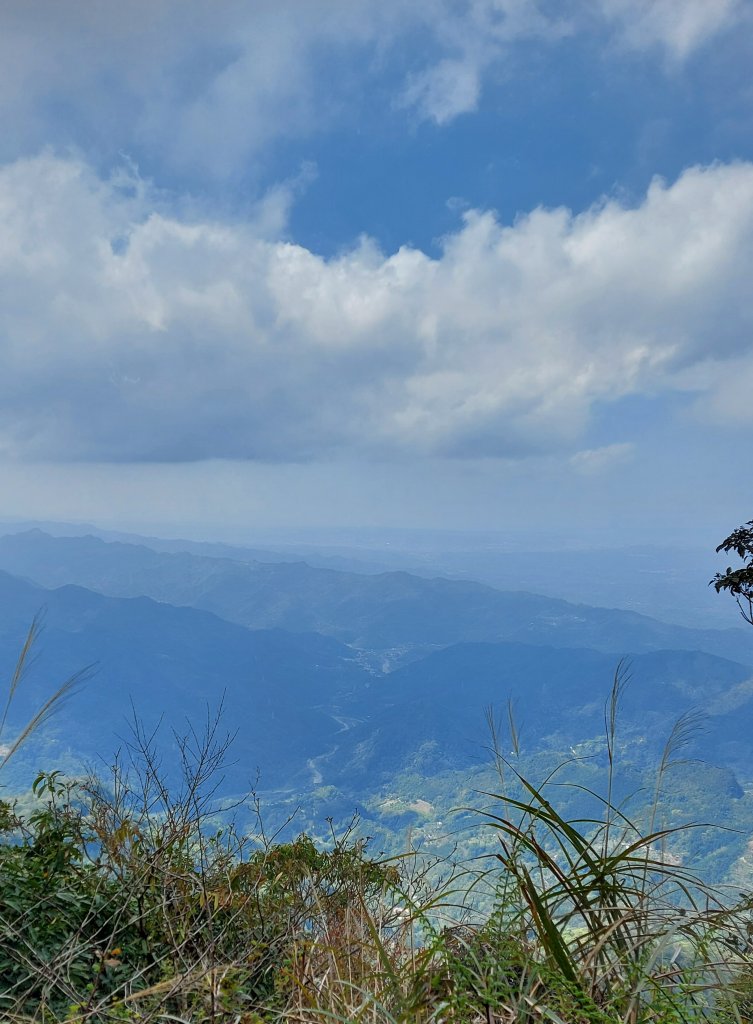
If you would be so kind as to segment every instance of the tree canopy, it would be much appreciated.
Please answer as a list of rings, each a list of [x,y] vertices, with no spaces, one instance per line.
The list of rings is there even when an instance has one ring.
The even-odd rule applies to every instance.
[[[717,592],[726,591],[734,596],[745,620],[753,626],[753,519],[731,533],[716,549],[717,553],[723,552],[727,553],[734,552],[745,564],[736,568],[728,566],[725,572],[716,574],[711,581]]]

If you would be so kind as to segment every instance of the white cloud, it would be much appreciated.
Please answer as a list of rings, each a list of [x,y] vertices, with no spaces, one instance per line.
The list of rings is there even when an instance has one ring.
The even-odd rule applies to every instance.
[[[576,216],[564,209],[534,211],[505,226],[490,212],[472,211],[445,241],[438,260],[408,246],[386,257],[368,239],[329,261],[298,245],[270,240],[254,226],[182,219],[158,204],[144,184],[125,174],[103,181],[83,162],[47,154],[0,169],[0,439],[0,451],[14,457],[120,460],[239,458],[268,460],[317,459],[342,451],[512,456],[577,447],[594,402],[607,403],[629,394],[678,389],[708,392],[707,401],[721,403],[725,365],[749,369],[753,360],[753,164],[692,168],[671,186],[657,179],[635,209],[610,201]]]
[[[630,47],[641,50],[659,46],[674,60],[684,60],[721,32],[750,21],[750,9],[744,0],[600,0],[600,5],[605,17],[615,25],[620,40]]]
[[[446,124],[458,116],[476,110],[481,95],[483,77],[490,68],[510,57],[514,43],[527,39],[552,40],[570,32],[570,24],[563,16],[544,13],[540,0],[469,0],[461,5],[445,4],[433,12],[433,21],[427,19],[441,49],[448,54],[409,76],[400,99],[401,105],[415,108],[419,115],[440,125]]]
[[[681,377],[683,385],[698,394],[694,410],[703,422],[730,425],[734,427],[749,427],[753,422],[753,404],[750,399],[753,392],[753,359],[746,354],[730,359],[722,363],[709,359],[690,366]],[[747,332],[749,338],[753,337],[753,318],[749,317]]]
[[[131,0],[127,3],[52,3],[41,0],[5,0],[0,41],[0,159],[7,161],[47,144],[82,147],[94,160],[107,162],[125,150],[174,175],[225,178],[252,177],[271,144],[280,139],[303,138],[328,126],[348,109],[355,111],[382,74],[391,76],[381,87],[391,89],[397,107],[407,107],[441,125],[477,108],[486,76],[507,71],[522,40],[555,43],[568,35],[607,31],[630,47],[668,53],[682,60],[719,32],[744,23],[747,17],[744,0],[598,0],[573,0],[557,5],[538,0],[330,0],[325,5],[288,0],[208,4],[199,0]]]
[[[174,172],[192,174],[199,171],[220,177],[251,173],[272,140],[306,135],[328,124],[331,116],[353,91],[353,69],[366,78],[372,53],[401,26],[412,21],[398,0],[330,0],[324,5],[287,0],[207,4],[201,0],[131,0],[127,3],[61,4],[32,0],[9,0],[3,6],[0,40],[0,119],[5,127],[0,140],[0,158],[8,159],[46,144],[83,146],[96,157],[110,158],[120,150],[144,153]]]
[[[476,61],[465,59],[447,59],[410,77],[402,98],[402,103],[406,106],[416,108],[422,117],[432,120],[440,126],[460,115],[476,109],[481,91],[481,69]]]
[[[593,449],[587,449],[576,452],[570,459],[570,464],[577,472],[587,475],[600,474],[616,465],[623,464],[633,457],[635,448],[634,444],[629,442],[621,442]]]
[[[516,55],[515,45],[526,40],[554,43],[605,29],[608,40],[628,49],[664,54],[673,63],[681,63],[723,32],[752,26],[751,7],[745,0],[596,0],[579,0],[549,5],[533,0],[468,0],[465,4],[436,11],[432,30],[446,55],[410,76],[401,97],[405,106],[413,106],[421,116],[442,125],[477,108],[486,75],[511,63]]]
[[[201,0],[132,0],[127,4],[52,4],[35,0],[9,0],[3,7],[0,43],[0,158],[8,159],[46,144],[79,144],[95,154],[110,157],[123,148],[155,157],[170,171],[191,174],[198,170],[220,178],[251,173],[271,142],[281,138],[304,137],[327,126],[341,111],[367,93],[385,55],[400,47],[413,32],[421,42],[420,66],[412,81],[415,102],[428,114],[446,120],[476,105],[480,75],[506,42],[546,29],[549,23],[529,0],[471,0],[459,6],[452,0],[332,0],[324,4],[261,0],[251,4],[235,0],[209,6]],[[401,76],[393,83],[396,95],[404,88]]]

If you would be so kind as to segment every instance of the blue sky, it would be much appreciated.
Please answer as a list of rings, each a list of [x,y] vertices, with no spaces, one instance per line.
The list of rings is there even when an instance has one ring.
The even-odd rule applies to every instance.
[[[748,0],[306,0],[267,2],[56,3],[51,0],[9,0],[0,14],[0,469],[4,516],[61,518],[224,535],[271,526],[417,526],[494,529],[612,530],[616,537],[666,537],[679,521],[711,536],[750,517],[753,402],[753,4]]]

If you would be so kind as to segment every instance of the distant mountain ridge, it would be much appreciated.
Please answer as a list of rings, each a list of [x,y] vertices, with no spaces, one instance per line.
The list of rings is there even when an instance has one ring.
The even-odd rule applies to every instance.
[[[346,791],[367,792],[390,774],[411,769],[429,773],[476,764],[488,757],[483,719],[486,705],[501,709],[513,698],[530,749],[546,746],[562,749],[603,732],[603,704],[617,664],[613,653],[506,642],[455,644],[382,677],[366,669],[354,650],[327,636],[278,630],[251,631],[199,609],[176,607],[146,598],[113,598],[70,584],[49,591],[0,570],[0,677],[8,679],[30,620],[43,607],[45,623],[38,661],[21,689],[15,720],[37,708],[57,682],[95,661],[97,673],[52,721],[48,736],[54,751],[81,757],[109,756],[127,730],[132,708],[152,726],[164,716],[167,732],[201,724],[224,701],[227,727],[238,732],[232,787],[248,788],[258,767],[265,787],[307,789],[313,785],[334,784]],[[705,707],[709,716],[704,740],[716,759],[753,767],[746,740],[753,729],[753,671],[747,666],[696,651],[655,651],[630,657],[633,680],[626,699],[625,733],[642,737],[648,756],[655,755],[677,716],[694,707]]]
[[[333,639],[314,634],[293,634],[277,630],[252,632],[201,610],[175,607],[146,598],[111,598],[71,584],[49,591],[0,571],[0,678],[8,680],[31,619],[42,609],[44,625],[35,660],[15,701],[14,722],[19,726],[66,677],[93,663],[96,669],[79,693],[68,701],[43,732],[42,741],[54,741],[54,750],[80,757],[110,756],[119,744],[118,736],[128,735],[132,709],[152,727],[163,717],[168,744],[171,730],[184,731],[189,721],[196,729],[224,703],[227,712],[224,727],[239,733],[240,770],[235,773],[235,787],[250,788],[257,767],[263,770],[265,785],[289,784],[306,769],[306,761],[340,729],[331,712],[355,690],[369,686],[373,677],[354,659],[351,651]]]
[[[476,581],[503,591],[539,592],[574,603],[633,611],[661,621],[694,628],[727,629],[734,621],[734,612],[705,584],[719,567],[719,558],[714,554],[715,536],[697,537],[691,546],[671,544],[604,546],[594,539],[576,544],[552,537],[527,534],[513,539],[504,533],[470,534],[425,531],[397,532],[363,531],[284,536],[274,535],[238,543],[159,537],[99,528],[95,525],[32,521],[0,524],[0,534],[24,532],[33,529],[64,537],[91,535],[110,543],[114,541],[146,547],[159,552],[180,552],[244,562],[306,562],[309,566],[363,574],[403,571],[421,577]]]
[[[143,546],[104,541],[93,537],[53,537],[35,530],[0,537],[0,568],[48,587],[74,583],[116,597],[148,596],[157,601],[203,609],[249,629],[271,628],[322,633],[364,650],[381,651],[415,648],[420,652],[457,643],[510,641],[559,647],[584,647],[617,654],[664,649],[696,650],[753,664],[753,634],[742,629],[700,630],[667,624],[632,612],[581,605],[525,592],[501,591],[477,582],[418,577],[402,571],[368,575],[311,567],[304,562],[260,563],[200,556],[184,552],[164,553]]]

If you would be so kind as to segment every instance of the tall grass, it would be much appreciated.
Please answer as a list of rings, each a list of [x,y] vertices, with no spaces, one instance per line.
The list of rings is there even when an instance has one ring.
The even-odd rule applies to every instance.
[[[651,1020],[700,1020],[715,1016],[718,993],[727,993],[733,973],[748,970],[749,900],[730,906],[728,899],[666,854],[666,842],[694,824],[671,828],[656,827],[660,800],[669,770],[700,723],[695,713],[681,718],[672,731],[660,758],[647,824],[636,822],[614,801],[619,700],[630,677],[624,663],[619,664],[605,708],[606,770],[604,795],[585,790],[599,810],[591,817],[566,821],[550,798],[553,776],[539,787],[523,777],[509,761],[505,765],[523,794],[487,793],[502,809],[483,812],[488,825],[497,837],[500,849],[495,855],[503,869],[507,935],[515,935],[544,973],[537,989],[539,1012],[545,1014],[551,977],[562,982],[589,1013],[630,1024]]]
[[[605,705],[606,763],[603,794],[585,790],[595,812],[572,821],[558,811],[559,777],[556,772],[539,784],[525,778],[518,764],[519,737],[508,707],[511,756],[504,756],[493,714],[489,716],[499,787],[478,820],[490,843],[485,861],[459,867],[438,883],[435,870],[412,851],[386,861],[372,859],[364,842],[348,831],[320,849],[306,835],[285,844],[267,838],[261,828],[246,834],[216,817],[214,798],[230,741],[212,720],[180,743],[181,780],[173,786],[164,777],[153,739],[137,727],[133,742],[106,780],[69,781],[52,771],[35,782],[35,808],[24,815],[7,802],[0,809],[0,1018],[20,1022],[158,1022],[241,1024],[355,1022],[362,1024],[626,1024],[750,1021],[753,1002],[750,900],[729,901],[671,858],[666,846],[680,832],[660,822],[660,796],[697,720],[686,717],[672,732],[658,764],[652,804],[643,822],[615,802],[620,698],[629,676],[621,664]],[[483,885],[493,896],[482,915],[476,899]]]
[[[89,666],[71,676],[58,686],[17,732],[9,743],[4,742],[10,715],[22,684],[35,659],[36,647],[43,628],[43,616],[39,613],[34,618],[22,644],[20,653],[8,683],[5,701],[0,718],[0,772],[11,759],[30,738],[71,695],[91,677],[94,666]]]

